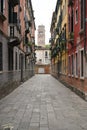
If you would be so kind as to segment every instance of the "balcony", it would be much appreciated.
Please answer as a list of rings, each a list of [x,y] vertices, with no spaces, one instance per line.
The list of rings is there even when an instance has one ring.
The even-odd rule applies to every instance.
[[[13,7],[14,6],[15,6],[19,4],[19,0],[9,0],[9,1]]]
[[[21,35],[19,30],[17,26],[18,25],[13,24],[9,24],[8,28],[8,32],[9,42],[8,44],[12,46],[16,46],[20,44],[21,40]]]
[[[69,32],[68,37],[68,42],[72,44],[74,41],[74,33],[73,32]]]
[[[73,6],[74,1],[72,0],[68,0],[68,6]]]

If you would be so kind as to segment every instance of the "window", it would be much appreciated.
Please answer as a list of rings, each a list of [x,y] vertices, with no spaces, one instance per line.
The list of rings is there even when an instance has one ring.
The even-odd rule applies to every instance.
[[[0,71],[2,71],[2,43],[0,43]]]
[[[62,62],[62,72],[64,75],[64,67],[65,69],[64,59]]]
[[[21,68],[21,54],[19,54],[19,71]]]
[[[75,21],[77,24],[78,20],[78,9],[76,9],[75,16]]]
[[[49,57],[48,56],[48,54],[46,50],[45,52],[45,58]]]
[[[70,14],[68,17],[68,21],[69,33],[70,31]]]
[[[39,59],[40,62],[42,62],[42,59]]]
[[[71,12],[71,16],[70,13],[68,17],[68,22],[69,32],[73,32],[74,30],[74,13],[72,8]]]
[[[71,15],[71,32],[75,31],[74,30],[74,15],[73,10],[72,8]]]
[[[3,12],[4,14],[5,6],[5,0],[3,0]]]
[[[13,70],[13,48],[12,47],[8,47],[8,70]]]
[[[76,52],[75,57],[75,74],[77,77],[78,73],[78,54]]]
[[[0,12],[4,13],[5,5],[5,0],[0,0]]]
[[[71,56],[72,62],[72,77],[74,74],[74,55]]]
[[[67,8],[67,4],[66,0],[65,1],[65,15],[66,13]]]
[[[84,0],[81,0],[81,29],[85,28],[84,27]]]
[[[10,36],[13,37],[14,37],[14,26],[10,26]]]
[[[17,70],[17,51],[15,54],[15,70]]]
[[[71,57],[70,55],[68,61],[69,71],[69,75],[71,75]]]
[[[9,6],[8,19],[9,23],[13,23],[13,8],[10,2],[9,5],[7,6]]]
[[[65,15],[65,9],[63,4],[63,20]]]
[[[80,57],[81,58],[80,61],[80,76],[83,77],[84,77],[84,52],[85,51],[81,50]]]
[[[0,0],[0,18],[2,21],[3,23],[6,19],[5,12],[5,0]]]

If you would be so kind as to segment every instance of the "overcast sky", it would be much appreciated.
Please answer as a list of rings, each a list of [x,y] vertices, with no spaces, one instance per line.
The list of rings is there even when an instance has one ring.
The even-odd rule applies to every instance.
[[[32,2],[32,4],[34,12],[35,19],[36,29],[36,44],[37,42],[37,33],[38,25],[45,25],[45,29],[46,33],[45,31],[46,38],[45,40],[47,45],[49,43],[50,33],[50,27],[52,16],[52,14],[55,9],[56,4],[57,0],[31,0]]]

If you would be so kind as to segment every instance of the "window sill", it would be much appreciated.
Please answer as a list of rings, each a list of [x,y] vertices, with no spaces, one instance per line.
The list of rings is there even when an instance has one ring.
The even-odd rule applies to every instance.
[[[71,76],[74,77],[74,75]]]
[[[76,74],[75,78],[77,79],[78,77]]]
[[[81,81],[82,80],[86,79],[84,77],[80,77]]]

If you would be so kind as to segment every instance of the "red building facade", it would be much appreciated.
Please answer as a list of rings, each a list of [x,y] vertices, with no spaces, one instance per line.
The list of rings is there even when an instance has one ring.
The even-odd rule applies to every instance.
[[[86,99],[87,91],[87,10],[86,6],[87,4],[87,0],[69,0],[68,3],[68,77],[67,82],[72,85],[75,90],[79,91],[79,93],[85,96]]]

